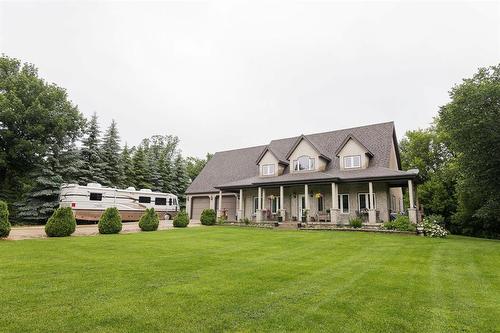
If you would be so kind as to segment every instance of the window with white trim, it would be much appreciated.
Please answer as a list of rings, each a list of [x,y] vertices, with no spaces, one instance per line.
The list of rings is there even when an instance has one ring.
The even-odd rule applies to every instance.
[[[274,175],[275,173],[275,165],[273,164],[264,164],[266,165],[262,165],[262,175],[267,176]]]
[[[369,193],[358,193],[358,207],[359,211],[370,209],[370,206]],[[372,193],[374,206],[374,209],[376,209],[376,200],[375,193]]]
[[[361,156],[359,155],[353,155],[351,156],[346,156],[342,159],[344,159],[344,168],[360,168],[361,166]]]
[[[276,196],[271,199],[271,213],[275,214],[279,211],[280,207],[280,197],[278,196]]]
[[[315,159],[305,155],[301,156],[293,162],[294,171],[314,170],[315,166]]]
[[[339,194],[338,197],[338,205],[339,209],[342,214],[349,214],[350,210],[349,209],[349,194]]]

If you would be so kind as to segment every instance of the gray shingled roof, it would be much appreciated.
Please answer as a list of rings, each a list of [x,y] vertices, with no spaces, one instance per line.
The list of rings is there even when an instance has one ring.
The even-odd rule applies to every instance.
[[[321,172],[297,173],[289,173],[287,167],[283,175],[276,177],[258,177],[259,172],[256,161],[265,148],[270,147],[279,160],[286,160],[286,155],[294,144],[299,136],[271,141],[268,145],[219,152],[215,154],[195,180],[191,183],[186,192],[187,194],[217,192],[219,187],[248,186],[255,184],[262,184],[283,181],[315,180],[335,178],[347,180],[352,179],[360,179],[368,177],[412,177],[414,173],[389,169],[389,163],[392,143],[395,139],[394,122],[389,122],[315,134],[305,135],[310,142],[323,154],[332,160],[325,171]],[[369,168],[361,170],[343,171],[339,170],[339,159],[336,155],[336,151],[349,135],[354,137],[374,155],[370,160]]]

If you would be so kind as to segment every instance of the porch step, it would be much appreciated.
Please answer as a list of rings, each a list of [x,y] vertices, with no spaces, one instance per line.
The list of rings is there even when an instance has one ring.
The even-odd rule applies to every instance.
[[[296,222],[283,222],[279,224],[278,228],[281,229],[298,229],[298,223]]]

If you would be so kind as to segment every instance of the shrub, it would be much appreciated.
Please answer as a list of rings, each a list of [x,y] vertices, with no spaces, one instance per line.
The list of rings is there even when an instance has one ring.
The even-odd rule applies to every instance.
[[[443,226],[445,225],[445,220],[443,216],[441,215],[436,214],[432,214],[427,216],[426,216],[425,220],[426,219],[433,222],[433,223],[438,225]]]
[[[76,227],[76,220],[70,207],[60,208],[56,209],[52,215],[48,220],[45,226],[45,231],[48,237],[64,237],[69,236],[75,231]]]
[[[243,224],[249,225],[251,222],[249,218],[245,217],[246,218],[240,219],[240,222],[245,223]]]
[[[361,228],[362,226],[362,222],[361,218],[357,217],[355,218],[351,218],[349,221],[349,225],[353,228]]]
[[[98,223],[99,234],[112,234],[119,233],[122,229],[122,221],[118,209],[114,207],[110,207],[112,208],[107,208],[101,217]]]
[[[438,224],[437,225],[437,220],[431,216],[427,216],[423,221],[423,225],[424,235],[430,237],[439,237],[443,238],[447,236],[448,232],[447,230],[442,227]]]
[[[175,217],[173,221],[173,226],[176,227],[187,227],[190,221],[188,215],[186,211],[180,211]]]
[[[206,225],[214,225],[216,222],[216,212],[212,209],[204,209],[202,213],[200,219],[201,224]]]
[[[394,221],[392,221],[393,226],[395,230],[404,231],[415,231],[416,229],[415,225],[411,223],[408,216],[402,215],[398,215]]]
[[[7,204],[3,201],[0,201],[0,238],[8,237],[10,233],[11,227],[11,225],[9,221],[9,213]]]
[[[139,221],[139,226],[142,231],[155,231],[158,229],[159,223],[159,217],[157,213],[155,212],[154,208],[150,208],[145,210],[145,212],[141,217]]]

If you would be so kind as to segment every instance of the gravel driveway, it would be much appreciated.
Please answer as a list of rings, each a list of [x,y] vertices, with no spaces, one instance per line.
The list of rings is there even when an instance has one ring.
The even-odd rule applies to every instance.
[[[46,236],[43,225],[39,226],[30,226],[12,227],[10,234],[7,240],[17,240],[39,238],[46,238]],[[97,235],[98,231],[97,224],[91,225],[77,225],[76,230],[72,236],[88,236]],[[141,232],[137,222],[125,222],[122,229],[121,233],[128,233]],[[173,228],[172,220],[161,220],[158,230],[164,230]],[[192,220],[189,225],[189,227],[196,227],[202,225],[197,221]]]

